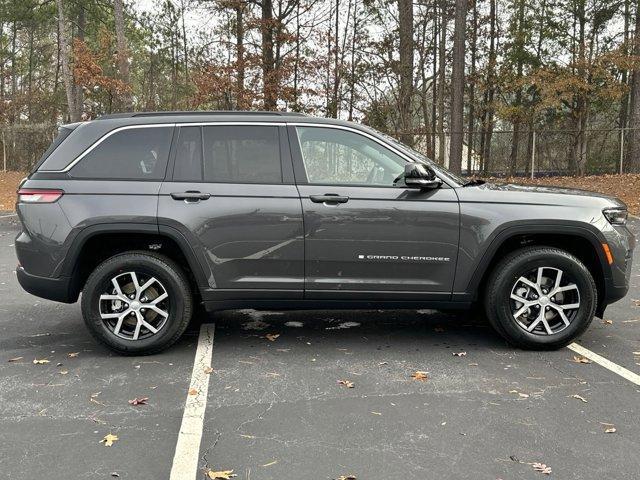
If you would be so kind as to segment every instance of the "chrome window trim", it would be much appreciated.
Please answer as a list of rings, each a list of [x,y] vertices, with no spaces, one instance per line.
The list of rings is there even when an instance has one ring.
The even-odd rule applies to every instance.
[[[129,125],[118,127],[108,132],[98,139],[63,169],[57,170],[40,170],[41,172],[54,173],[64,173],[70,170],[92,151],[100,145],[104,141],[111,136],[121,131],[132,129],[170,127],[174,128],[184,126],[228,126],[232,125],[245,126],[273,126],[275,127],[286,126],[285,122],[267,122],[269,121],[259,122],[255,121],[251,122],[228,122],[187,122],[165,123],[151,124]]]

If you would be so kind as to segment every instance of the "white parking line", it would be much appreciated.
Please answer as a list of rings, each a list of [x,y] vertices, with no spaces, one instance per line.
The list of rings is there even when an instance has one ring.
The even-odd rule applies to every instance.
[[[572,343],[566,347],[579,354],[600,365],[616,374],[637,385],[640,386],[640,375],[637,374],[603,357],[576,343]]]
[[[181,425],[169,480],[195,480],[197,476],[200,445],[202,436],[210,374],[205,370],[211,365],[215,324],[203,324],[200,330],[194,364],[189,389],[187,396]]]

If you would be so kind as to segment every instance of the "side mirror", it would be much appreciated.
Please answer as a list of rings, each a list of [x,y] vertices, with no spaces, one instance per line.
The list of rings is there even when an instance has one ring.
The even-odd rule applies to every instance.
[[[442,184],[442,182],[428,166],[420,163],[406,163],[403,176],[404,182],[407,188],[426,189],[434,189],[439,188]]]

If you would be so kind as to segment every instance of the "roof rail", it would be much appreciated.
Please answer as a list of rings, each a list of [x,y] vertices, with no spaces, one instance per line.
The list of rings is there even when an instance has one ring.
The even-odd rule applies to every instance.
[[[173,116],[197,116],[201,115],[205,116],[218,115],[228,115],[232,116],[239,115],[264,116],[290,116],[303,117],[308,116],[304,113],[292,112],[270,111],[228,111],[221,110],[217,111],[166,111],[144,112],[135,112],[121,113],[102,115],[96,119],[130,118],[135,117]]]

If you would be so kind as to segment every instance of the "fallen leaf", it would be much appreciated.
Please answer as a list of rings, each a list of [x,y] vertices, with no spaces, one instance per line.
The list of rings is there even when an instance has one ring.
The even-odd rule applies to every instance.
[[[591,364],[592,362],[592,361],[585,357],[581,356],[575,356],[573,357],[573,361],[574,363]]]
[[[357,480],[357,477],[354,475],[342,475],[338,477],[334,480]]]
[[[199,392],[195,387],[194,389],[193,387],[188,390],[188,395],[194,396],[199,394]]]
[[[118,436],[113,434],[109,433],[100,441],[107,447],[111,447],[114,443],[114,442],[119,440]]]
[[[354,388],[354,383],[348,380],[338,380],[337,384],[344,386],[348,388]]]
[[[640,351],[636,352],[633,352],[633,355],[640,355]],[[21,358],[23,357],[19,357],[17,358]]]
[[[603,324],[607,324],[610,325],[614,323],[612,322],[614,321],[610,320],[606,319],[608,320],[603,320],[602,322]]]
[[[583,397],[579,395],[575,394],[571,397],[577,399],[583,402],[584,403],[588,403],[588,401]]]
[[[232,478],[238,476],[232,472],[234,471],[232,470],[228,470],[216,471],[208,470],[206,473],[209,478],[209,479],[213,480],[217,479],[222,480],[228,480]]]
[[[67,375],[68,373],[68,371],[67,370],[63,370],[58,373],[61,375]]]
[[[616,432],[616,428],[614,427],[609,427],[604,430],[604,433],[608,434],[610,433],[614,433]]]
[[[209,366],[208,366],[204,368],[204,373],[207,374],[211,374],[213,372],[213,368]]]
[[[371,411],[370,413],[376,415],[380,416],[383,414],[380,412]]]
[[[20,356],[21,357],[15,357],[8,360],[8,362],[16,362],[24,358]]]
[[[522,398],[529,398],[530,395],[525,393],[518,393],[518,395]]]
[[[33,362],[33,364],[46,364],[50,363],[50,361],[46,359],[34,359]]]
[[[148,405],[148,397],[144,397],[140,398],[137,397],[133,399],[128,401],[128,403],[135,406],[136,405]]]
[[[478,366],[478,363],[469,363],[468,366]]]
[[[467,355],[467,352],[463,351],[461,352],[453,352],[453,356],[462,357]]]
[[[388,362],[386,361],[382,361],[384,362],[379,362],[378,366],[379,364],[379,366],[388,365]]]
[[[274,460],[266,464],[263,464],[262,467],[266,467],[271,466],[277,463],[278,461],[276,460]]]
[[[276,340],[280,335],[281,334],[266,334],[265,337],[268,340],[272,342]]]
[[[117,472],[113,472],[109,475],[111,475],[111,477],[120,477],[120,476]]]
[[[552,472],[551,468],[546,465],[542,463],[535,462],[535,463],[531,464],[535,471],[548,475],[550,475]]]
[[[78,356],[80,352],[71,352],[66,355],[70,358],[73,358],[78,357]]]
[[[428,379],[428,372],[422,371],[416,371],[410,376],[416,380],[424,381]]]

